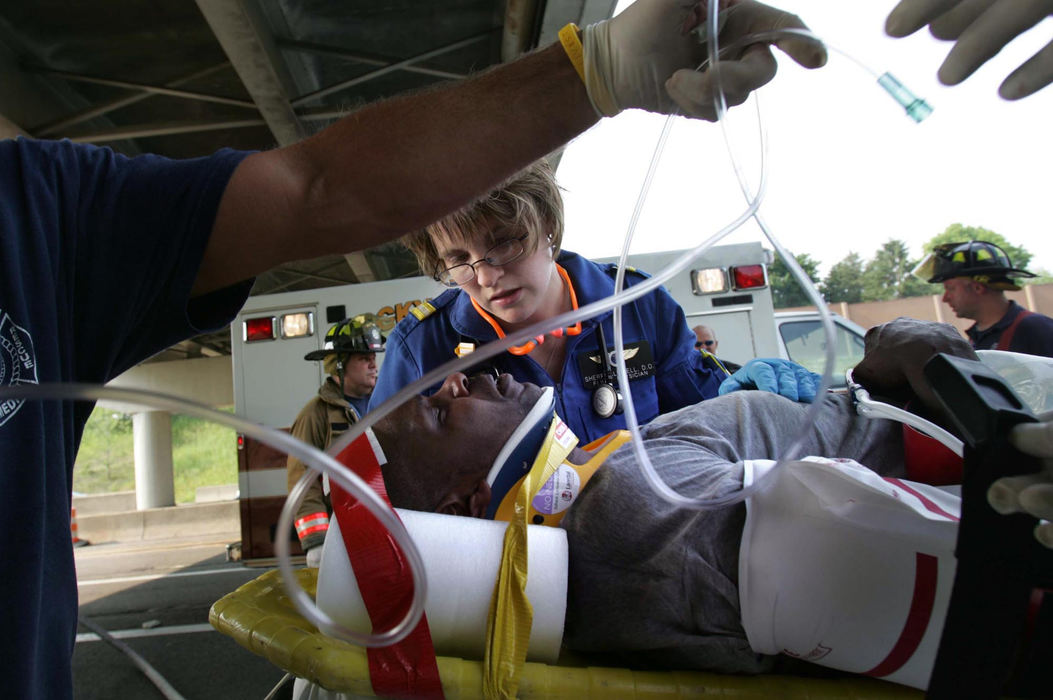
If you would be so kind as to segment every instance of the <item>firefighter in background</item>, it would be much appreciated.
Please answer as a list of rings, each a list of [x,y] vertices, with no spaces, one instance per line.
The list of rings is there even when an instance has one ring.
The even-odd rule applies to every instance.
[[[384,351],[384,339],[371,313],[341,320],[327,331],[323,348],[306,354],[305,361],[322,361],[327,376],[315,396],[302,409],[292,425],[291,435],[322,450],[324,450],[365,413],[378,375],[376,353]],[[309,566],[318,566],[331,511],[328,494],[323,491],[322,479],[319,474],[308,489],[296,515],[295,527]],[[287,483],[290,490],[304,474],[307,465],[290,455],[287,461]]]
[[[940,245],[914,269],[914,274],[929,283],[942,283],[944,288],[942,300],[950,306],[957,317],[971,319],[976,322],[965,331],[974,349],[995,349],[1053,357],[1053,318],[1027,310],[1005,296],[1007,290],[1017,291],[1021,289],[1015,278],[1034,278],[1035,274],[1014,267],[1005,251],[993,243],[975,240]]]

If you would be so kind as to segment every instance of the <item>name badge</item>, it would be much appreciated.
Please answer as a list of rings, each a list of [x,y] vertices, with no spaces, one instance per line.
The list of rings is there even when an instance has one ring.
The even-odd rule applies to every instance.
[[[630,381],[651,377],[656,374],[656,367],[649,341],[639,341],[626,344],[624,350],[627,374]],[[590,390],[608,382],[604,370],[603,359],[598,347],[590,351],[588,350],[577,353],[576,360],[582,379],[583,386]],[[609,349],[608,353],[611,369],[611,381],[615,381],[616,367],[616,357],[613,349]]]

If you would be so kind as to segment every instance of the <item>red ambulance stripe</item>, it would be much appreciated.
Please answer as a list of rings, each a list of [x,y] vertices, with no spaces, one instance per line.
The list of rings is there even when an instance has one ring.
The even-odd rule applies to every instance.
[[[390,534],[366,508],[336,484],[331,489],[332,504],[358,585],[375,631],[388,630],[400,621],[411,604],[413,593],[413,584],[408,565],[399,547]],[[436,659],[426,617],[422,617],[414,631],[403,641],[388,647],[367,649],[372,688],[378,697],[444,699]],[[390,505],[378,460],[367,432],[349,445],[335,458],[355,472]]]
[[[905,482],[897,478],[885,477],[885,480],[919,499],[925,508],[929,511],[947,518],[956,522],[960,520],[959,517],[945,510],[933,501],[928,498],[923,494],[910,486]]]
[[[879,677],[887,676],[895,672],[908,662],[918,648],[931,619],[936,596],[936,587],[938,575],[938,559],[934,556],[917,552],[916,557],[916,575],[912,602],[903,628],[897,641],[885,659],[869,671],[864,671],[864,675]]]

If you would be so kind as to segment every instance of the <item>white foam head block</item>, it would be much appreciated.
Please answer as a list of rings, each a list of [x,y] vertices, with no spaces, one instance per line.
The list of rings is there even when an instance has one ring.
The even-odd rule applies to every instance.
[[[396,509],[424,560],[427,581],[426,614],[434,646],[438,655],[482,660],[486,641],[486,621],[499,567],[507,523],[471,518]],[[526,592],[533,608],[533,620],[527,658],[532,661],[555,664],[560,650],[566,607],[568,549],[565,531],[559,528],[530,525],[528,529],[528,578]],[[320,609],[340,624],[366,633],[372,628],[356,582],[337,522],[334,517],[326,537],[317,585],[317,603]]]

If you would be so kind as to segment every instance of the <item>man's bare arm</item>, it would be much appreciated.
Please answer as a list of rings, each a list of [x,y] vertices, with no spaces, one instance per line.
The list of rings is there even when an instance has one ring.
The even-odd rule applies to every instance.
[[[247,158],[235,172],[224,195],[194,290],[197,295],[245,279],[282,262],[369,248],[448,214],[596,123],[595,98],[602,92],[605,115],[632,108],[668,113],[679,105],[694,116],[710,120],[715,90],[719,84],[734,104],[773,77],[776,63],[764,39],[743,54],[718,63],[721,80],[693,71],[705,57],[705,47],[691,31],[694,4],[679,0],[639,0],[629,10],[602,24],[604,38],[591,44],[587,34],[583,70],[587,88],[559,43],[465,82],[436,91],[389,100],[363,108],[303,143]],[[767,29],[804,26],[795,16],[750,0],[734,0],[735,16],[720,36],[729,43]],[[824,64],[826,51],[812,41],[775,41],[778,47],[806,68]]]
[[[237,168],[224,194],[194,290],[195,294],[211,291],[257,274],[286,261],[368,248],[424,225],[453,210],[590,127],[598,119],[580,79],[558,44],[454,86],[376,103],[352,113],[333,126],[296,145],[250,156]]]

